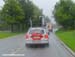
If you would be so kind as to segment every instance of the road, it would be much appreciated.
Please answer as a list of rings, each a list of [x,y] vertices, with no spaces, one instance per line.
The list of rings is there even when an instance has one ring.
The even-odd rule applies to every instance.
[[[52,33],[50,34],[50,36],[49,36],[49,42],[50,44],[49,44],[49,47],[45,47],[45,48],[27,48],[27,47],[25,47],[25,39],[24,39],[24,35],[15,36],[10,38],[7,38],[7,39],[2,39],[2,40],[0,40],[0,57],[74,57],[62,46],[59,41],[56,40],[56,36]],[[11,54],[10,56],[8,56],[7,54]],[[12,54],[15,54],[15,55],[12,55]],[[12,56],[11,55],[12,55]],[[16,56],[15,56],[16,55]]]

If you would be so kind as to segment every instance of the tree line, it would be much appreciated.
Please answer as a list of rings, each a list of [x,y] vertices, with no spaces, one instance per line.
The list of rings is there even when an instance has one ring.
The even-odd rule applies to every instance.
[[[63,29],[68,30],[74,30],[75,28],[75,3],[71,0],[60,0],[60,1],[56,3],[55,8],[53,13],[54,13],[55,20],[61,25]]]
[[[30,19],[34,22],[32,23],[36,22],[34,23],[39,23],[39,16],[43,15],[42,14],[41,8],[40,10],[32,1],[28,0],[3,0],[5,4],[4,5],[0,11],[0,18],[2,22],[3,20],[3,24],[10,27],[8,28],[13,32],[20,32],[25,31],[28,27],[29,29],[30,23]],[[2,24],[2,26],[3,26],[3,25]]]

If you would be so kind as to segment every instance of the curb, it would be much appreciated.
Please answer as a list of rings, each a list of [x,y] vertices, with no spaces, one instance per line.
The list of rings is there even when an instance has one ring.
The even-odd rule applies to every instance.
[[[56,40],[59,41],[62,46],[64,46],[64,47],[71,55],[75,57],[75,52],[72,51],[64,42],[59,39],[58,38],[55,34],[56,38]]]

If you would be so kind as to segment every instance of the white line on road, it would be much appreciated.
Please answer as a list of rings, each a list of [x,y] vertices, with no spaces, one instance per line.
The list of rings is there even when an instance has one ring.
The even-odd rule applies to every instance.
[[[25,54],[15,54],[18,53],[18,52],[23,50],[23,48],[15,48],[17,49],[13,49],[12,48],[11,53],[7,54],[2,54],[2,56],[25,56]]]
[[[25,56],[25,54],[2,54],[2,56]]]

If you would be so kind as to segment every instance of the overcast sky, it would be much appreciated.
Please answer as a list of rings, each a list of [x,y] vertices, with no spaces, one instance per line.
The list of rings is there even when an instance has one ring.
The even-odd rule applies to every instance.
[[[54,19],[50,16],[52,16],[52,12],[57,1],[58,2],[60,0],[30,0],[32,1],[41,9],[43,9],[43,14],[44,14],[49,17],[52,21],[53,23],[54,21]]]
[[[49,17],[52,21],[53,23],[54,21],[54,19],[50,16],[52,16],[52,12],[57,1],[58,2],[60,0],[30,0],[34,2],[33,3],[37,5],[40,9],[43,9],[43,14],[44,14]],[[3,1],[1,0],[0,1],[0,6],[4,5],[3,4]],[[74,1],[75,1],[75,0],[74,0]]]
[[[54,7],[54,5],[55,5],[57,1],[60,1],[58,0],[32,0],[38,7],[39,5],[39,8],[43,9],[43,13],[48,16],[50,17],[52,15],[52,11]]]

